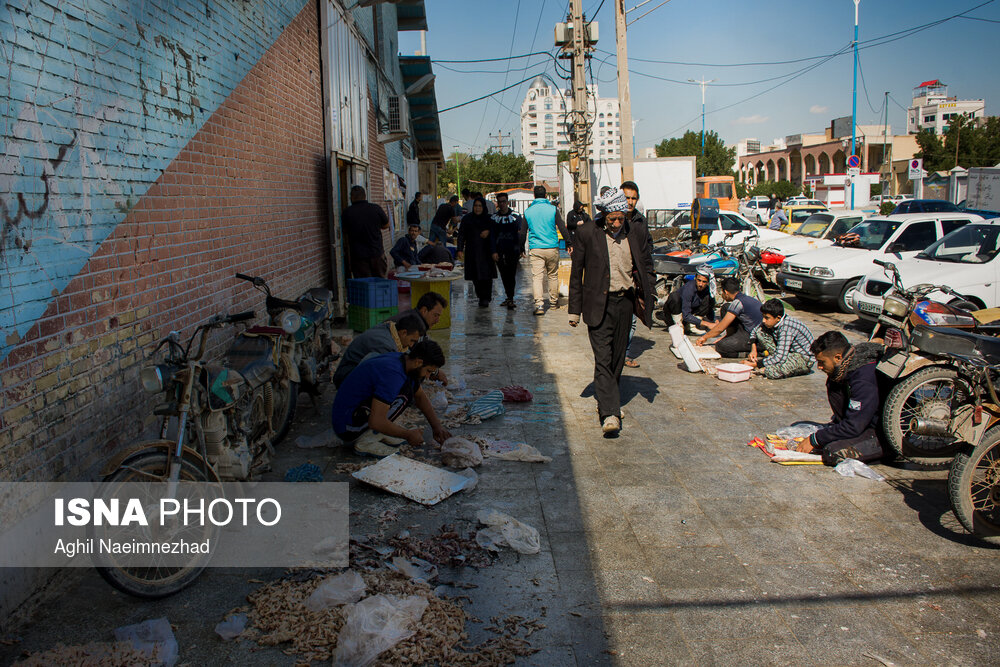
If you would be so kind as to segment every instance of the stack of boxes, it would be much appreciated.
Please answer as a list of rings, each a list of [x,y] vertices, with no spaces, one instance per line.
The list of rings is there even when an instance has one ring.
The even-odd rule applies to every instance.
[[[398,297],[396,281],[374,277],[350,279],[347,282],[348,304],[348,321],[350,328],[357,332],[363,332],[397,313],[398,309],[397,303]]]

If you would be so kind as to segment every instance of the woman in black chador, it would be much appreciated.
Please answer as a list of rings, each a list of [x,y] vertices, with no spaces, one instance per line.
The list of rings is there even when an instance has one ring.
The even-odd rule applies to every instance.
[[[496,240],[491,232],[493,224],[484,197],[476,197],[472,206],[472,211],[464,216],[459,227],[457,241],[457,258],[464,262],[465,278],[473,282],[480,307],[488,307],[492,298],[493,279],[497,276],[496,266],[492,256],[495,252]]]

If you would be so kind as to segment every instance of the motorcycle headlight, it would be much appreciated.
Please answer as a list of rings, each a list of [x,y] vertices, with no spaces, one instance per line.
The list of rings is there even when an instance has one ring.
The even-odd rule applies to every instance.
[[[172,369],[168,366],[160,365],[143,368],[140,372],[140,380],[145,391],[153,394],[162,392],[167,383],[171,378],[173,374]]]
[[[810,270],[810,276],[815,277],[834,277],[834,272],[830,269],[826,267],[815,267]]]
[[[888,314],[900,318],[905,317],[910,303],[905,299],[892,295],[884,297],[883,306],[883,310]]]
[[[280,313],[278,321],[283,331],[288,334],[293,334],[299,330],[302,320],[301,316],[295,311],[290,309],[286,309]]]

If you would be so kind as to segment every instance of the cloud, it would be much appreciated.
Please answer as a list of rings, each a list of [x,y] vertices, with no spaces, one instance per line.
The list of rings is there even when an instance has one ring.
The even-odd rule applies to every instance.
[[[762,116],[758,114],[755,114],[750,116],[745,116],[737,118],[735,122],[737,124],[761,124],[767,122],[770,118],[767,116]]]
[[[815,114],[822,114],[828,112],[828,106],[814,105],[809,108],[810,113]]]

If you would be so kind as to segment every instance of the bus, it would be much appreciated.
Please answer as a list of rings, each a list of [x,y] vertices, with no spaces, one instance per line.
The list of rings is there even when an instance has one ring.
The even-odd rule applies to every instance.
[[[738,211],[738,200],[735,193],[735,184],[733,176],[708,176],[697,178],[695,198],[706,199],[717,199],[720,210]]]

